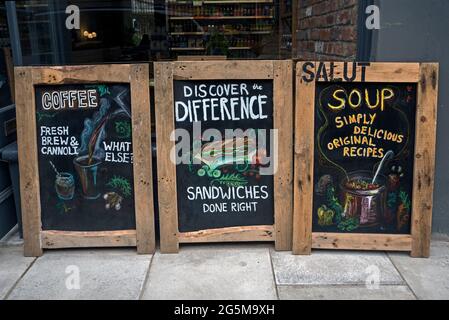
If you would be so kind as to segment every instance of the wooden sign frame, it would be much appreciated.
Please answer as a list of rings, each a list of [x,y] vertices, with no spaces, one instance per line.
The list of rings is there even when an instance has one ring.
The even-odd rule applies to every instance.
[[[179,251],[179,243],[259,241],[274,241],[276,250],[291,250],[292,240],[292,225],[293,203],[292,199],[293,157],[283,157],[278,159],[278,169],[274,177],[274,225],[232,227],[181,233],[178,228],[178,220],[176,182],[176,165],[170,161],[170,152],[175,145],[174,141],[170,141],[170,136],[175,127],[174,118],[174,80],[273,80],[273,127],[278,130],[278,154],[293,155],[293,121],[292,116],[293,68],[292,61],[265,61],[261,60],[249,61],[228,61],[207,61],[165,62],[155,63],[155,92],[158,169],[158,196],[160,224],[160,237],[161,253],[175,253]]]
[[[298,62],[296,66],[295,158],[294,183],[294,219],[293,254],[311,254],[311,248],[328,249],[343,249],[405,251],[410,252],[412,257],[429,257],[430,247],[435,151],[438,84],[438,63],[371,63],[325,62]],[[343,82],[351,81],[344,73],[351,75],[356,67],[356,76],[353,82],[390,83],[417,83],[417,93],[416,120],[414,155],[413,190],[411,220],[411,235],[398,234],[327,233],[316,233],[312,231],[314,151],[315,93],[316,82],[328,81]],[[312,71],[314,75],[303,71],[303,67]],[[326,74],[326,80],[323,76],[323,69]]]
[[[151,143],[149,79],[149,64],[118,64],[114,65],[95,65],[52,67],[15,67],[15,76],[19,164],[20,172],[20,184],[25,256],[41,256],[44,249],[84,247],[114,247],[137,246],[137,252],[141,254],[153,253],[155,249],[154,216],[152,186],[151,153]],[[40,185],[38,165],[38,153],[36,125],[35,85],[42,85],[83,84],[84,83],[125,83],[130,84],[132,109],[133,166],[134,184],[134,193],[136,224],[136,230],[105,231],[91,232],[42,230],[41,214]]]

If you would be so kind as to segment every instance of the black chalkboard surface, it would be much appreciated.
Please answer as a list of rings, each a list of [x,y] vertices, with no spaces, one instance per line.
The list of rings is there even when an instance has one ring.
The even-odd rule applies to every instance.
[[[130,84],[120,84],[94,85],[84,84],[80,85],[35,86],[39,171],[42,226],[42,230],[85,231],[106,231],[136,229],[134,203],[132,157]]]
[[[261,174],[262,164],[258,162],[260,155],[270,155],[270,131],[273,127],[273,80],[267,80],[224,81],[199,80],[174,81],[175,127],[178,135],[176,143],[178,155],[184,154],[187,161],[176,165],[178,220],[179,232],[185,232],[239,226],[274,225],[273,174]],[[233,159],[232,154],[237,154],[238,140],[226,135],[226,129],[254,129],[257,134],[264,134],[266,143],[262,148],[257,137],[257,148],[245,151],[240,159],[237,155]],[[224,139],[219,141],[209,138],[210,128],[220,133]],[[180,150],[183,145],[181,135],[188,136],[187,153]],[[252,108],[243,110],[242,106],[252,105]],[[207,156],[212,147],[216,150]],[[198,160],[191,164],[189,160]],[[228,159],[225,155],[232,155]],[[251,137],[244,142],[250,141]]]
[[[318,82],[316,86],[315,117],[315,142],[313,214],[313,232],[330,232],[410,234],[411,206],[412,201],[416,103],[417,84],[357,83],[336,83]]]

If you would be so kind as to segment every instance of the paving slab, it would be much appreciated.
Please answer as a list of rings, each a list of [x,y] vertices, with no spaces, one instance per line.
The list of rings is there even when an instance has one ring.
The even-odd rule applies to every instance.
[[[35,259],[36,258],[26,257],[23,256],[23,248],[20,246],[0,246],[0,300],[5,298],[8,292],[12,289],[14,285],[26,271]]]
[[[8,299],[86,299],[90,300],[105,299],[138,299],[153,255],[138,255],[135,249],[88,249],[86,250],[68,250],[46,251],[43,256],[37,259],[33,265],[20,281],[10,295]]]
[[[449,242],[433,241],[431,245],[431,254],[430,258],[411,258],[407,253],[389,253],[390,257],[393,262],[417,297],[420,299],[440,299],[449,300]]]
[[[377,288],[372,288],[370,289],[362,285],[358,286],[325,286],[321,287],[307,286],[278,286],[279,299],[284,300],[412,300],[416,299],[412,291],[405,285],[382,285]]]
[[[276,283],[280,285],[365,285],[368,282],[374,281],[382,285],[405,285],[404,281],[385,253],[381,252],[358,252],[313,250],[312,255],[306,256],[292,255],[291,252],[279,252],[271,251]]]
[[[273,277],[268,246],[251,245],[237,245],[210,244],[206,245],[182,245],[178,254],[162,254],[157,252],[153,259],[146,287],[143,295],[143,299],[244,299],[277,299],[276,291]]]

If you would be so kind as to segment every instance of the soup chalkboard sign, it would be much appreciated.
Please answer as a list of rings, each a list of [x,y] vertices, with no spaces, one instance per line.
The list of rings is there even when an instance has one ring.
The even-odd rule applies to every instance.
[[[302,181],[304,174],[314,172],[302,204],[298,203],[296,209],[308,210],[297,215],[306,215],[312,242],[296,244],[295,253],[307,252],[307,247],[347,249],[398,250],[408,251],[417,256],[426,256],[426,244],[421,244],[419,249],[414,247],[413,242],[427,243],[429,235],[418,233],[430,226],[431,210],[422,211],[423,203],[428,204],[432,193],[432,186],[428,179],[433,179],[434,125],[434,115],[437,74],[434,64],[424,68],[418,64],[310,63],[298,64],[297,85],[297,95],[309,94],[309,105],[315,110],[304,121],[310,121],[308,132],[312,138],[307,143],[313,142],[313,152],[308,153],[308,161],[301,169],[298,162],[298,180]],[[302,145],[307,144],[301,133],[298,137]],[[425,222],[415,220],[425,214]],[[304,241],[304,236],[297,235],[298,239]],[[429,80],[429,86],[422,85]],[[424,165],[422,157],[427,157]],[[423,179],[427,179],[424,187]],[[300,103],[299,108],[305,107]]]
[[[411,203],[413,180],[413,163],[415,136],[416,94],[416,84],[360,83],[344,83],[340,84],[321,82],[316,85],[315,118],[314,198],[313,203],[313,232],[393,233],[410,234]]]
[[[141,157],[150,147],[140,131],[137,135],[135,119],[149,112],[146,104],[149,100],[147,66],[114,65],[109,66],[88,66],[53,68],[22,68],[15,70],[19,80],[18,87],[23,89],[24,95],[18,99],[18,121],[25,126],[19,137],[19,154],[21,165],[22,206],[24,211],[24,233],[26,254],[39,255],[42,248],[98,246],[139,246],[138,238],[143,240],[139,252],[151,252],[152,223],[141,227],[142,221],[147,220],[152,211],[152,201],[142,209],[140,202],[143,196],[151,195],[151,189],[134,178],[151,167],[150,161]],[[27,192],[28,180],[32,175],[38,178],[31,191],[37,194]],[[30,243],[36,235],[41,237],[41,243],[36,244]],[[149,130],[138,123],[138,128],[149,134]],[[144,229],[149,232],[147,241],[141,233]],[[26,213],[27,207],[33,213]],[[32,222],[38,222],[38,229]],[[36,206],[30,209],[31,203]],[[32,198],[30,202],[26,197]]]
[[[204,62],[178,62],[170,64],[157,64],[156,69],[161,75],[166,67],[173,72],[164,73],[174,80],[156,82],[156,111],[158,135],[159,181],[173,181],[170,185],[171,191],[164,189],[164,184],[159,184],[159,206],[161,214],[161,251],[166,252],[177,251],[179,242],[236,241],[277,241],[281,247],[281,235],[276,238],[275,229],[279,217],[278,233],[289,231],[282,229],[282,221],[288,220],[289,207],[280,209],[279,193],[283,191],[287,202],[290,195],[285,195],[291,185],[286,179],[284,186],[275,181],[288,173],[289,161],[279,163],[279,154],[288,151],[288,141],[292,141],[288,115],[291,105],[287,86],[283,87],[273,74],[273,62],[237,62]],[[246,69],[251,65],[264,71],[271,65],[271,71],[243,75],[240,68]],[[281,81],[287,81],[291,69],[286,61],[278,74],[286,77]],[[167,143],[170,147],[171,159],[166,158]],[[285,117],[284,127],[280,127],[280,119]],[[282,105],[279,96],[283,92]],[[172,90],[173,96],[167,95]]]

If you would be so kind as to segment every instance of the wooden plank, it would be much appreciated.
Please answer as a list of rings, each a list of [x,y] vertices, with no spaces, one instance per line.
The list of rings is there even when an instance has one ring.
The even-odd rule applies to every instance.
[[[22,215],[24,246],[24,256],[42,256],[42,250],[40,237],[41,223],[41,209],[39,185],[38,156],[36,130],[35,96],[32,81],[33,77],[31,69],[19,67],[15,69],[15,91],[21,93],[17,95],[16,104],[18,155],[20,176],[21,209]]]
[[[56,231],[42,231],[42,247],[47,249],[70,248],[95,247],[136,247],[136,230],[123,230],[121,231],[86,232]]]
[[[293,217],[293,155],[293,117],[292,96],[293,92],[292,85],[293,81],[292,68],[292,61],[273,61],[275,73],[273,87],[274,95],[273,100],[274,106],[273,110],[274,128],[277,132],[278,136],[277,144],[275,141],[272,151],[276,158],[277,167],[274,174],[274,199],[275,221],[275,246],[276,250],[291,250],[292,246],[292,235],[293,231],[292,227]]]
[[[411,232],[413,237],[411,256],[416,257],[429,257],[430,253],[430,246],[432,215],[433,193],[435,162],[436,127],[437,107],[438,83],[438,64],[432,63],[423,63],[420,68],[420,79],[418,85],[418,95],[416,119],[415,157],[414,170],[414,180],[412,206],[412,221]]]
[[[296,85],[295,98],[296,102],[295,117],[295,136],[294,159],[294,190],[293,197],[294,201],[293,234],[293,253],[306,255],[311,253],[312,239],[313,176],[314,150],[314,127],[315,81],[309,82],[305,82],[302,78],[302,68],[303,62],[298,62],[296,70]]]
[[[224,61],[189,61],[183,62],[179,61],[174,63],[174,69],[173,71],[175,80],[218,80],[222,79],[235,80],[273,79],[274,72],[273,69],[273,63],[270,61],[259,60],[249,61],[228,60]]]
[[[313,233],[312,238],[312,247],[322,249],[369,250],[407,251],[410,251],[412,246],[412,237],[409,235],[383,234],[350,234],[328,233]]]
[[[241,242],[254,241],[274,241],[274,230],[273,226],[249,226],[247,227],[235,227],[212,229],[191,232],[179,233],[179,242],[186,243],[194,243],[217,242],[236,242],[243,241]]]
[[[118,64],[116,65],[90,65],[68,66],[38,67],[31,67],[33,70],[33,82],[35,85],[44,84],[50,85],[65,84],[92,83],[117,82],[117,83],[130,82],[130,65],[124,64]]]
[[[130,67],[130,79],[132,114],[133,167],[134,179],[134,194],[136,221],[137,251],[142,254],[151,253],[155,251],[154,213],[152,173],[151,124],[149,86],[149,68],[148,64],[137,64]]]
[[[405,82],[415,83],[419,81],[419,74],[420,72],[419,63],[371,63],[369,67],[366,67],[365,77],[364,82],[385,82],[387,83],[396,82],[404,83]],[[355,63],[349,62],[323,62],[328,74],[330,74],[331,64],[333,64],[333,80],[340,79],[345,82],[344,73],[350,78],[352,77]],[[323,72],[320,72],[320,62],[314,62],[318,75],[316,80],[320,82],[325,81],[331,81],[331,79],[323,77]],[[363,73],[363,66],[359,64],[356,67],[356,77],[351,81],[358,82],[362,81]]]
[[[10,87],[11,99],[12,103],[15,103],[15,95],[14,74],[14,65],[13,63],[11,50],[12,49],[4,47],[6,48],[3,48],[7,73],[9,85]]]
[[[177,57],[177,61],[207,61],[226,60],[227,58],[227,56],[215,55],[206,55],[194,56],[180,55]]]
[[[160,244],[162,253],[175,253],[179,251],[178,232],[177,198],[176,185],[176,165],[170,160],[170,155],[175,145],[170,139],[171,135],[174,130],[173,64],[168,62],[154,63],[155,73],[155,105],[157,145],[157,153],[158,163],[157,167],[158,177],[158,195],[160,230]]]

